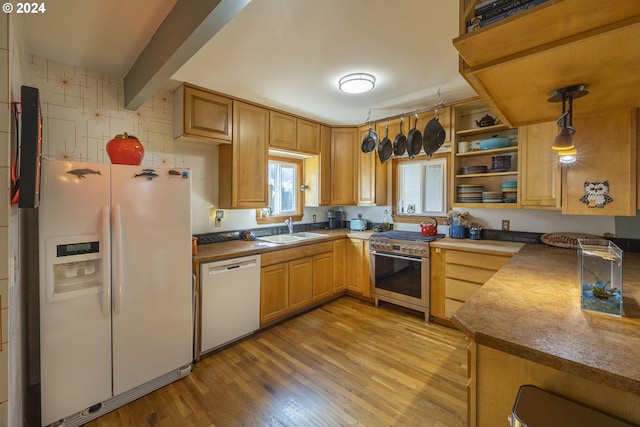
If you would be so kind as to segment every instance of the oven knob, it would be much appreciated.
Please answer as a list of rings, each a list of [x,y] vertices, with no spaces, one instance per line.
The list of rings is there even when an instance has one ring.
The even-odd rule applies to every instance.
[[[407,247],[407,251],[408,253],[412,253],[414,252],[414,248],[412,247]]]

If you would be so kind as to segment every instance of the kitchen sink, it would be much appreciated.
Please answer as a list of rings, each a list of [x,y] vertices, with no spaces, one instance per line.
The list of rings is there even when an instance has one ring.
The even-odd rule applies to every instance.
[[[289,234],[285,234],[270,236],[265,236],[257,238],[260,240],[267,241],[273,243],[277,243],[281,244],[298,242],[310,239],[317,238],[326,237],[325,234],[305,232],[299,232],[297,233]]]

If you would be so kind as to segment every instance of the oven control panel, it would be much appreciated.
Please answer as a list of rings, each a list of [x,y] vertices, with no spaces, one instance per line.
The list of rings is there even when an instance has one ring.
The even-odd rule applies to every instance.
[[[425,258],[429,256],[429,244],[425,242],[401,241],[395,241],[383,239],[371,240],[370,238],[370,250],[382,251],[383,252],[419,256]]]

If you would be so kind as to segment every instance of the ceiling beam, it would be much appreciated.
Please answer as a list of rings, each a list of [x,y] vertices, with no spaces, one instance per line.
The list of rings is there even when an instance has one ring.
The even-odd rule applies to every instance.
[[[125,108],[135,110],[166,84],[173,74],[203,46],[227,23],[252,0],[178,0],[174,6],[128,72],[124,78],[124,98]]]

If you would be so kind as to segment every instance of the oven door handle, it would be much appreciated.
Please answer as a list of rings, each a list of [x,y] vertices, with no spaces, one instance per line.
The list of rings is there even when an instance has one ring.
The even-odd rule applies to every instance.
[[[405,260],[416,261],[420,261],[425,259],[419,256],[414,257],[410,256],[406,256],[396,255],[385,252],[371,251],[370,254],[372,255],[376,255],[394,258]]]

